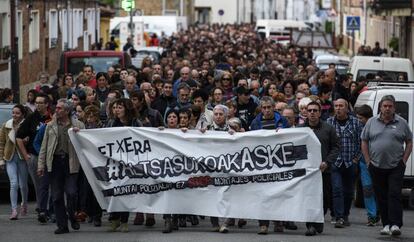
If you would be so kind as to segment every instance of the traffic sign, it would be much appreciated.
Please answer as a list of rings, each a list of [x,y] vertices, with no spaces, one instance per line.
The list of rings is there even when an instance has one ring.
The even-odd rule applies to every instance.
[[[360,29],[360,17],[358,16],[347,16],[346,21],[346,27],[347,31],[355,31],[355,30],[359,31]]]
[[[122,0],[121,5],[122,9],[124,9],[126,11],[130,11],[135,8],[135,0]]]
[[[219,9],[221,10],[218,10],[218,14],[221,16],[225,15],[224,14],[224,10],[223,9]]]

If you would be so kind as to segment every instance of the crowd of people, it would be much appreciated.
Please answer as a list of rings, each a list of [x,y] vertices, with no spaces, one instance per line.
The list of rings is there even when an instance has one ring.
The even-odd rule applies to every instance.
[[[357,96],[366,89],[367,78],[363,77],[354,82],[351,75],[339,75],[332,64],[328,70],[318,70],[314,64],[312,50],[293,46],[284,46],[258,37],[252,24],[230,25],[192,26],[186,30],[161,39],[159,44],[165,51],[159,63],[152,63],[150,58],[145,58],[141,67],[110,66],[106,72],[95,73],[92,66],[85,65],[81,74],[59,73],[53,82],[47,73],[40,73],[38,85],[27,93],[27,103],[15,105],[12,112],[12,118],[3,125],[0,134],[0,164],[6,168],[10,180],[11,220],[27,215],[27,179],[31,176],[36,194],[36,209],[39,223],[57,222],[56,234],[69,233],[68,222],[75,231],[80,228],[79,223],[87,220],[97,227],[102,225],[102,212],[83,172],[67,134],[68,128],[74,128],[75,132],[81,129],[130,126],[135,127],[156,127],[160,129],[179,129],[183,132],[192,129],[207,131],[245,132],[262,129],[274,130],[299,127],[310,127],[321,142],[323,189],[324,213],[329,211],[335,228],[344,228],[351,225],[349,218],[356,176],[361,176],[367,213],[367,226],[375,226],[381,219],[383,226],[381,234],[400,235],[402,223],[401,184],[405,166],[412,149],[412,134],[405,120],[395,113],[395,100],[391,95],[383,98],[379,115],[373,117],[373,110],[366,105],[354,109]],[[165,223],[163,232],[169,233],[190,223],[195,226],[199,223],[199,215],[164,215]],[[129,212],[110,213],[110,231],[128,231]],[[220,218],[211,217],[213,231],[226,233],[235,223],[234,219],[226,218],[220,225]],[[135,213],[133,225],[155,226],[154,214]],[[274,221],[274,232],[282,232],[286,229],[298,229],[293,221]],[[312,236],[323,232],[323,224],[306,222],[306,235]],[[259,234],[267,234],[271,222],[259,220]],[[11,102],[14,94],[4,88],[1,102]],[[22,200],[19,208],[17,199],[19,186]],[[237,224],[241,229],[247,222],[241,218]],[[392,139],[392,145],[385,144]]]

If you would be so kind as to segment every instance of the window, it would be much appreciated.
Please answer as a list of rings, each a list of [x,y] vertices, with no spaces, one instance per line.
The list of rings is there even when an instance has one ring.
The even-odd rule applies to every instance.
[[[366,76],[370,74],[374,77],[378,75],[379,76],[385,81],[398,81],[398,76],[403,74],[404,80],[408,80],[408,74],[405,72],[392,71],[384,70],[359,70],[357,74],[357,79],[361,76],[368,77]]]
[[[68,35],[68,18],[67,11],[64,9],[59,12],[59,20],[60,28],[62,35],[62,50],[64,50],[64,51],[68,49],[69,40]]]
[[[395,113],[397,114],[403,118],[408,122],[409,122],[409,104],[407,102],[397,101],[396,104],[396,108]],[[380,106],[378,106],[378,115],[380,112]]]
[[[95,33],[94,28],[95,30],[95,25],[94,10],[92,9],[88,9],[87,12],[86,16],[87,20],[87,31],[90,36],[91,34],[91,43],[94,43],[95,37]]]
[[[79,24],[79,11],[78,9],[74,9],[72,10],[71,19],[72,39],[72,43],[71,48],[74,49],[78,47],[78,42],[79,32],[82,30],[83,24]]]
[[[38,50],[40,45],[40,38],[39,31],[40,33],[39,22],[39,11],[31,11],[30,15],[29,34],[29,52],[32,52]]]
[[[57,46],[58,36],[58,15],[56,10],[50,10],[49,13],[49,48],[53,48]]]
[[[18,38],[18,58],[21,59],[22,59],[23,55],[23,24],[22,13],[23,12],[19,11],[17,13],[17,21],[16,30]]]
[[[9,17],[8,13],[0,13],[0,28],[1,26],[0,33],[0,62],[4,62],[5,61],[7,62],[10,56],[10,26]]]
[[[0,47],[2,48],[10,45],[10,29],[9,18],[8,13],[0,13],[1,20],[0,18],[1,24],[1,34]]]
[[[69,59],[68,60],[68,72],[71,73],[79,73],[81,72],[84,65],[92,65],[94,70],[96,73],[101,72],[106,72],[109,67],[115,65],[122,64],[122,60],[121,57],[117,56],[109,57],[101,57],[97,56],[99,57],[73,57]]]

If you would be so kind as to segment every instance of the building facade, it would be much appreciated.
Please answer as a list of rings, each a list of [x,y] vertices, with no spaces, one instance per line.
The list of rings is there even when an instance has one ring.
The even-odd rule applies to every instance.
[[[413,61],[414,55],[413,43],[414,39],[414,22],[412,16],[414,0],[355,0],[341,1],[335,0],[332,4],[338,14],[335,28],[338,41],[337,46],[341,46],[348,51],[349,54],[352,54],[352,43],[353,39],[351,31],[347,31],[346,26],[346,20],[347,16],[360,16],[361,22],[361,26],[360,31],[355,31],[354,35],[355,41],[355,52],[361,45],[373,47],[377,41],[380,43],[381,48],[387,48],[389,56],[397,56],[409,58]],[[398,43],[398,48],[389,45],[394,41]]]
[[[49,1],[33,0],[19,1],[15,9],[11,9],[10,0],[0,2],[0,14],[2,21],[1,37],[2,41],[0,46],[2,50],[9,49],[12,51],[11,42],[13,38],[11,29],[15,27],[15,33],[18,40],[17,43],[19,69],[18,76],[20,91],[20,99],[23,100],[26,92],[33,87],[40,72],[47,72],[53,77],[59,68],[59,62],[61,54],[66,50],[89,50],[94,43],[99,40],[100,33],[99,26],[100,25],[99,6],[97,1],[75,0],[59,0]],[[11,87],[12,83],[11,68],[11,57],[7,58],[3,56],[0,66],[0,87]],[[12,10],[15,13],[16,19],[11,20]]]

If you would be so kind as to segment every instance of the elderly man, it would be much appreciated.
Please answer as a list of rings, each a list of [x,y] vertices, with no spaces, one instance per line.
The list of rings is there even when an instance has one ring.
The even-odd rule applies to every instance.
[[[178,93],[178,87],[182,84],[180,83],[185,83],[191,86],[190,84],[193,84],[190,82],[194,82],[191,78],[191,71],[189,67],[185,66],[180,70],[180,78],[177,80],[175,82],[173,86],[173,94],[176,98]]]
[[[137,83],[136,78],[134,76],[130,75],[128,75],[125,80],[125,90],[124,88],[123,93],[124,97],[129,99],[130,97],[131,92],[139,90],[139,89],[136,83]]]
[[[401,193],[404,174],[406,167],[406,163],[412,151],[413,142],[412,144],[413,135],[406,121],[402,117],[395,113],[395,98],[391,95],[386,95],[381,100],[379,105],[380,109],[380,114],[368,120],[361,135],[362,142],[361,147],[365,160],[373,179],[374,189],[378,200],[383,228],[380,233],[383,235],[392,235],[397,236],[401,234],[400,228],[403,224],[402,218],[403,212],[401,202]]]
[[[334,102],[335,116],[328,119],[327,123],[331,125],[335,128],[337,135],[340,139],[340,151],[336,161],[332,164],[331,171],[334,216],[336,217],[335,228],[343,228],[350,225],[348,218],[354,193],[354,187],[355,167],[361,157],[360,142],[360,136],[363,126],[357,118],[348,114],[349,110],[348,102],[343,99],[339,99]]]
[[[83,123],[75,119],[71,119],[71,112],[73,108],[70,102],[66,99],[59,99],[56,105],[55,112],[55,118],[47,124],[38,160],[38,167],[37,174],[42,177],[47,167],[47,172],[51,172],[51,187],[52,195],[56,217],[56,222],[58,229],[53,233],[58,234],[68,233],[68,215],[72,229],[79,230],[79,224],[75,219],[75,211],[77,200],[77,180],[80,164],[73,146],[70,141],[68,134],[68,129],[73,128],[79,130],[85,127]],[[64,195],[66,194],[67,207],[66,209]]]

